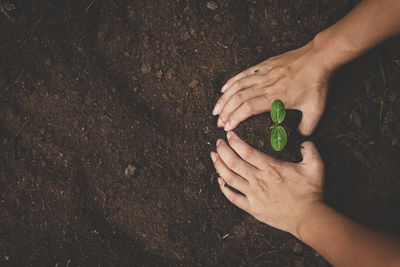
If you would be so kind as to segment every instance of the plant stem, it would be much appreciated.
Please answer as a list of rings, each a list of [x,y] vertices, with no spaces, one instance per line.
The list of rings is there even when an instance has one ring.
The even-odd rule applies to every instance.
[[[386,77],[382,63],[381,55],[380,54],[379,50],[377,50],[378,58],[379,66],[382,78],[385,86],[386,86]]]
[[[0,9],[3,14],[9,19],[10,19],[10,16],[4,8],[0,2]]]
[[[382,124],[383,108],[384,104],[384,100],[381,100],[380,104],[380,108],[379,121],[379,132],[381,129]]]

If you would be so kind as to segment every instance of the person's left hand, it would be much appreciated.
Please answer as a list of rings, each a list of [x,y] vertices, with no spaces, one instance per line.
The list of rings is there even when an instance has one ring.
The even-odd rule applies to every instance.
[[[311,211],[316,206],[322,204],[324,166],[317,150],[312,142],[304,142],[301,146],[303,161],[299,163],[292,163],[279,161],[255,149],[243,141],[231,131],[227,133],[228,144],[220,138],[217,142],[217,153],[211,151],[211,157],[215,167],[220,176],[218,180],[220,188],[229,201],[261,221],[271,226],[291,233],[298,237],[298,227],[306,217],[307,212]],[[229,189],[225,184],[229,185],[244,194],[244,196]]]

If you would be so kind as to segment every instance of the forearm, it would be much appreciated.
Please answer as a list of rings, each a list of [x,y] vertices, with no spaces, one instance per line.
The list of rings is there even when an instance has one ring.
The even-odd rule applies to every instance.
[[[376,45],[386,39],[400,33],[400,0],[364,0],[348,14],[335,24],[320,33],[314,38],[313,42],[317,52],[328,70],[332,71],[341,65],[346,63],[356,58]]]
[[[317,251],[334,266],[400,266],[400,245],[397,241],[389,237],[371,230],[349,219],[323,204],[317,204],[299,225],[296,236],[305,243],[312,247]]]

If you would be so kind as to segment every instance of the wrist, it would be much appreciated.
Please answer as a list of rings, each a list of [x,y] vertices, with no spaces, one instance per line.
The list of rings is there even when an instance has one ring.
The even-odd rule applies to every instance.
[[[313,47],[313,52],[318,61],[323,67],[327,72],[332,73],[338,68],[343,65],[349,62],[358,56],[358,52],[353,49],[354,47],[345,37],[344,35],[336,34],[336,30],[333,26],[317,34],[311,42]]]
[[[329,208],[326,204],[321,201],[314,201],[310,206],[297,223],[294,234],[292,233],[294,236],[303,242],[307,243],[307,239],[308,240],[310,235],[312,235],[315,230],[315,225],[318,224],[318,219],[324,216],[324,215]]]

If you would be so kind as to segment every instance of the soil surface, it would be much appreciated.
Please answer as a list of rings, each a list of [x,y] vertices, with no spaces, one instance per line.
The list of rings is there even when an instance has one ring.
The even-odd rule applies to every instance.
[[[105,0],[65,1],[57,0],[24,1],[2,0],[12,19],[0,15],[0,264],[8,266],[173,266],[330,266],[319,254],[290,235],[262,224],[227,201],[217,186],[216,174],[209,157],[217,139],[225,137],[224,131],[216,128],[216,119],[211,112],[224,82],[237,73],[270,57],[306,44],[317,33],[343,17],[358,2],[347,0],[186,1],[178,0],[159,1]],[[400,235],[400,87],[400,67],[392,60],[400,58],[400,38],[394,38],[340,69],[332,79],[326,110],[314,135],[308,138],[316,143],[326,166],[325,196],[328,204],[359,222],[394,236]],[[302,114],[293,110],[286,121],[289,144],[282,153],[273,152],[269,144],[269,113],[253,117],[240,125],[236,131],[241,137],[264,152],[286,160],[301,161],[299,146],[304,139],[295,131]],[[382,118],[379,124],[381,101],[383,101]],[[379,55],[386,82],[382,78]]]

